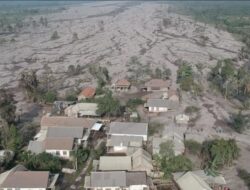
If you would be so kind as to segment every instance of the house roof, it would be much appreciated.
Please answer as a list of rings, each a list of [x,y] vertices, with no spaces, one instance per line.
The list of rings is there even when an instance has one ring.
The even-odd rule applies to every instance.
[[[203,179],[191,172],[187,172],[178,179],[176,181],[181,190],[213,190],[210,187]]]
[[[46,138],[44,144],[45,142],[44,147],[45,145],[45,150],[71,150],[73,149],[74,139],[72,138]]]
[[[127,186],[134,185],[147,185],[147,179],[146,172],[127,172],[126,175],[126,182]]]
[[[146,85],[144,86],[149,87],[155,87],[166,88],[170,87],[171,83],[171,81],[169,80],[156,79],[152,79],[144,84]]]
[[[41,120],[41,128],[54,127],[76,127],[91,128],[96,122],[97,121],[93,119],[79,118],[72,117],[58,116],[43,116]]]
[[[115,85],[118,86],[130,86],[130,82],[126,79],[121,79],[117,81],[116,81]]]
[[[0,187],[3,188],[46,188],[48,187],[49,173],[50,172],[44,171],[15,171],[11,173],[10,173]]]
[[[108,171],[104,172],[91,172],[90,179],[90,187],[127,187],[133,185],[147,185],[147,180],[146,173],[144,172],[134,172],[116,171]]]
[[[142,169],[143,167],[144,171],[148,170],[152,170],[153,168],[152,162],[152,158],[150,154],[146,151],[143,149],[141,148],[139,149],[135,152],[132,154],[132,156],[133,170],[138,171]]]
[[[83,137],[84,129],[85,128],[79,127],[69,127],[71,128],[67,127],[49,127],[47,133],[47,137],[52,137],[57,138],[57,137],[61,138],[59,137],[74,138],[81,138]]]
[[[142,137],[132,136],[123,136],[115,135],[111,135],[112,136],[108,139],[107,143],[107,146],[118,146],[135,147],[142,147],[143,142],[143,138]]]
[[[110,171],[115,171],[120,170],[118,171],[127,170],[131,170],[132,168],[131,157],[129,156],[101,156],[100,159],[99,166],[99,170],[105,171],[109,170]]]
[[[96,89],[92,87],[87,87],[83,89],[79,95],[80,97],[81,95],[84,96],[86,98],[90,98],[94,97],[95,93],[96,93]]]
[[[126,172],[124,171],[108,171],[106,172],[91,172],[90,186],[93,187],[126,187]]]
[[[109,132],[110,134],[114,134],[135,135],[147,135],[148,125],[147,123],[143,123],[125,122],[113,122],[110,124],[110,128]]]
[[[44,145],[43,141],[29,141],[28,149],[27,150],[32,152],[33,153],[38,154],[44,152]]]
[[[70,106],[67,108],[66,108],[65,112],[71,112],[75,114],[79,114],[81,116],[98,116],[97,112],[98,106],[98,104],[94,103],[77,103],[77,104]]]
[[[177,103],[173,101],[161,99],[148,99],[146,105],[146,107],[165,107],[169,109],[176,109],[178,107],[178,103]]]
[[[198,176],[202,179],[207,183],[210,184],[214,184],[225,185],[227,184],[224,177],[221,175],[215,176],[209,175],[203,170],[194,170],[196,171],[192,171],[192,173]],[[174,173],[173,174],[174,180],[177,180],[187,172],[176,172]]]

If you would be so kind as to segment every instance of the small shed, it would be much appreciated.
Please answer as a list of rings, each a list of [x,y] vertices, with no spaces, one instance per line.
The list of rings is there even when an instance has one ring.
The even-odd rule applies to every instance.
[[[180,114],[176,116],[175,119],[176,123],[179,124],[188,124],[188,123],[190,119],[188,115],[182,114]]]

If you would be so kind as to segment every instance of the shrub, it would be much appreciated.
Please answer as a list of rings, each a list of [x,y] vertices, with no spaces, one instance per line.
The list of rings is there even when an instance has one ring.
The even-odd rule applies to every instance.
[[[53,40],[59,39],[60,38],[57,31],[54,31],[54,32],[51,37],[50,39]]]
[[[193,140],[187,140],[183,143],[185,144],[185,148],[189,151],[188,152],[194,155],[196,155],[200,154],[201,149],[202,145],[198,142]]]
[[[56,92],[50,91],[49,91],[45,93],[43,97],[44,102],[47,103],[52,103],[56,100],[57,96]]]
[[[130,109],[134,109],[139,105],[141,105],[145,103],[146,102],[138,98],[133,98],[135,99],[129,99],[127,103],[127,107],[132,108]]]
[[[150,123],[149,124],[148,131],[148,135],[151,136],[153,136],[155,134],[162,134],[162,133],[164,129],[164,125],[160,123],[154,122]]]

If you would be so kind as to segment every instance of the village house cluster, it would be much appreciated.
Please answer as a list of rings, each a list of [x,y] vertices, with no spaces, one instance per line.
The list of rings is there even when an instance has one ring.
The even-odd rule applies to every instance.
[[[153,159],[153,154],[159,154],[160,148],[160,144],[166,140],[173,138],[168,136],[149,138],[149,122],[131,122],[118,120],[108,121],[97,114],[98,104],[82,102],[80,101],[95,97],[95,88],[86,86],[78,96],[78,102],[60,101],[56,101],[53,106],[54,112],[45,114],[41,119],[40,126],[40,130],[29,143],[27,150],[35,154],[45,152],[66,160],[72,160],[72,152],[78,149],[78,147],[87,147],[92,143],[90,139],[94,140],[97,143],[100,137],[105,142],[105,155],[101,155],[99,159],[93,160],[92,171],[84,178],[84,188],[90,190],[156,190],[154,179],[158,179],[163,176],[163,172],[161,172]],[[58,180],[59,174],[52,174],[48,171],[29,171],[24,167],[19,165],[0,175],[0,189],[5,190],[24,190],[29,189],[37,190],[54,189]],[[142,90],[148,92],[158,92],[147,94],[144,108],[147,113],[159,113],[166,112],[177,109],[180,101],[180,97],[176,89],[171,88],[171,80],[153,79],[145,83]],[[201,170],[197,171],[193,171],[174,173],[172,178],[174,186],[173,189],[188,190],[211,190],[213,184],[225,184],[225,179],[221,176],[214,177],[208,176]],[[128,80],[122,79],[114,83],[111,87],[115,92],[128,92],[132,85]],[[185,148],[183,142],[183,137],[175,135],[174,147],[175,155],[183,154]],[[184,114],[180,114],[175,117],[176,123],[181,124],[187,124],[189,120],[188,116]],[[95,135],[98,133],[104,134],[101,137]],[[151,149],[148,147],[151,143]]]

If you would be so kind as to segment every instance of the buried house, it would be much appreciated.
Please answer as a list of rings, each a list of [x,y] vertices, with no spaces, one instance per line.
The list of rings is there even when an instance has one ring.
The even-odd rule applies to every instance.
[[[169,101],[171,100],[159,99],[148,99],[145,105],[143,106],[150,112],[158,113],[165,112],[166,112],[170,110],[175,110],[177,109],[179,104],[177,103],[179,102]]]

